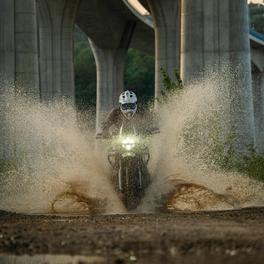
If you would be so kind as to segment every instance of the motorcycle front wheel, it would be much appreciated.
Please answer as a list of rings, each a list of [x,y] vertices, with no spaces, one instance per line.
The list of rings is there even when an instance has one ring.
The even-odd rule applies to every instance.
[[[139,204],[141,199],[144,192],[144,187],[140,182],[141,178],[143,179],[144,177],[143,172],[139,166],[138,160],[130,158],[128,158],[121,161],[120,167],[122,190],[122,199],[125,206],[128,210],[132,210],[136,208]],[[139,174],[141,173],[142,175]]]

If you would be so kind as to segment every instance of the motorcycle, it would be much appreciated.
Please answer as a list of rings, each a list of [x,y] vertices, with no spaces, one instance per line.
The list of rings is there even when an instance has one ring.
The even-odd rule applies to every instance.
[[[147,137],[138,133],[133,125],[127,128],[123,123],[118,135],[111,138],[111,146],[108,152],[108,160],[113,170],[112,180],[114,184],[115,188],[128,211],[136,208],[150,183],[150,175],[147,166],[150,159],[150,155],[148,145],[148,141]]]

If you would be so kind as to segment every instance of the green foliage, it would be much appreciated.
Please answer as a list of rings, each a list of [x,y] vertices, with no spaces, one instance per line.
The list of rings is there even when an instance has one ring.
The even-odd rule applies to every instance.
[[[13,160],[0,160],[0,176],[3,172],[4,173],[10,170],[15,170],[17,168],[18,164],[18,162],[16,162]]]
[[[212,116],[207,122],[207,127],[209,136],[204,143],[209,145],[207,149],[203,155],[203,159],[209,166],[218,167],[222,170],[238,172],[260,181],[264,181],[264,156],[256,153],[254,146],[246,146],[247,154],[243,155],[236,152],[235,146],[237,138],[237,133],[231,132],[224,134],[221,127],[221,123],[217,111]]]
[[[78,109],[85,110],[89,108],[95,108],[96,102],[96,69],[94,57],[89,45],[87,37],[83,34],[80,30],[76,29],[75,34],[74,56],[75,78],[75,89],[76,104]]]
[[[259,155],[255,153],[250,154],[252,155],[245,156],[238,162],[234,166],[239,172],[244,173],[252,178],[253,178],[260,181],[264,181],[264,157],[263,155]]]
[[[257,154],[251,146],[248,146],[248,153],[245,155],[238,155],[235,150],[234,145],[237,137],[234,133],[230,133],[223,137],[220,133],[221,130],[220,127],[215,127],[211,130],[210,139],[211,143],[210,150],[207,154],[206,160],[211,166],[210,162],[213,162],[213,165],[218,167],[226,171],[233,171],[241,173],[260,181],[264,181],[264,156]]]
[[[252,2],[249,6],[250,14],[250,23],[251,27],[255,29],[257,32],[262,33],[264,34],[264,5],[256,4],[252,4]]]
[[[163,77],[163,82],[164,90],[163,92],[164,94],[174,92],[183,89],[183,85],[182,81],[180,77],[179,71],[176,68],[174,72],[175,78],[176,81],[172,81],[172,80],[169,76],[167,72],[166,72],[164,68],[162,68],[160,69]]]
[[[252,28],[254,28],[257,32],[262,33],[264,34],[264,15],[257,15],[253,17],[252,16],[251,23]]]
[[[125,68],[125,77],[124,75],[125,83],[125,89],[134,91],[137,95],[139,100],[139,104],[145,103],[147,101],[153,99],[154,95],[154,82],[155,68],[154,57],[152,56],[133,49],[129,49],[127,55],[126,63]]]
[[[178,92],[183,89],[183,83],[180,77],[179,71],[176,69],[175,68],[174,73],[175,81],[173,81],[171,77],[168,75],[167,71],[163,68],[160,69],[163,77],[162,85],[163,83],[163,89],[161,92],[161,96],[158,98],[157,99],[159,103],[166,103],[168,100],[170,95],[174,94]]]

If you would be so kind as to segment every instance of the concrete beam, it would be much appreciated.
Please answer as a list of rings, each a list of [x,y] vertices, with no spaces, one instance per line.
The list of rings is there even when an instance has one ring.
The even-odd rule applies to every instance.
[[[161,67],[165,69],[168,73],[170,77],[174,80],[174,71],[175,69],[179,70],[180,66],[180,1],[176,0],[148,0],[148,5],[154,21],[155,41],[155,96],[158,97],[163,89],[162,80],[161,70],[160,72]]]
[[[75,97],[74,78],[73,53],[73,33],[77,9],[79,4],[79,0],[39,0],[38,3],[39,25],[40,69],[40,73],[41,99],[44,101],[54,100],[58,99],[65,98],[73,102]]]
[[[183,81],[189,82],[197,78],[206,76],[207,71],[219,73],[224,70],[226,66],[235,71],[236,75],[229,83],[226,79],[226,86],[229,87],[230,97],[230,107],[231,111],[229,120],[230,130],[237,135],[236,147],[238,151],[245,151],[246,146],[250,146],[254,145],[254,128],[253,105],[251,79],[250,47],[249,40],[248,4],[246,0],[182,0],[182,4],[181,67]]]
[[[147,52],[152,53],[154,49],[154,34],[153,30],[133,13],[122,0],[108,0],[104,2],[95,0],[81,0],[80,5],[76,19],[76,23],[80,28],[99,48],[115,49],[119,44],[126,25],[129,23],[135,23],[134,33],[130,43],[130,47]]]

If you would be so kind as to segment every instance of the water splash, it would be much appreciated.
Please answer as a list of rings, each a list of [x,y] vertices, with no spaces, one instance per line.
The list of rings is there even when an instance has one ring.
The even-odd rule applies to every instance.
[[[88,130],[82,131],[77,121],[76,112],[73,106],[64,101],[45,104],[39,103],[35,100],[20,96],[14,96],[11,94],[5,94],[5,102],[3,110],[6,114],[4,125],[14,145],[13,162],[15,166],[7,172],[1,175],[0,194],[0,208],[11,211],[37,213],[42,212],[51,212],[51,207],[54,201],[59,195],[68,191],[70,187],[78,185],[72,192],[72,199],[76,201],[81,196],[86,196],[88,200],[102,200],[107,199],[107,205],[106,212],[122,212],[123,208],[116,195],[110,182],[109,177],[110,173],[105,165],[107,163],[96,157],[94,150],[94,134]],[[60,211],[76,211],[74,203],[70,207],[66,201],[65,205],[60,205]]]
[[[80,212],[90,214],[93,210],[95,204],[106,205],[105,213],[121,213],[125,211],[113,188],[110,178],[111,172],[107,166],[106,153],[102,153],[98,158],[94,151],[94,130],[84,129],[85,125],[76,119],[77,115],[74,106],[63,101],[46,104],[40,103],[33,99],[11,93],[4,93],[1,97],[2,134],[5,139],[7,156],[16,158],[10,162],[15,164],[0,175],[0,209],[18,212],[37,213],[62,212]],[[186,87],[182,93],[171,96],[170,100],[159,108],[160,126],[161,133],[153,137],[151,147],[151,153],[152,157],[150,167],[152,178],[152,183],[138,209],[141,212],[152,212],[158,207],[163,199],[170,199],[170,209],[175,210],[204,210],[227,209],[238,207],[264,205],[264,185],[238,173],[226,173],[218,167],[219,158],[227,149],[223,149],[221,153],[214,152],[215,139],[224,142],[229,130],[230,95],[225,85],[227,76],[212,75],[204,81]],[[6,147],[11,144],[10,150]],[[220,127],[221,133],[218,133]]]
[[[177,198],[179,203],[177,205],[175,199],[175,208],[186,210],[202,209],[207,210],[238,208],[249,206],[264,206],[264,184],[236,172],[228,172],[224,171],[220,168],[219,163],[224,163],[226,155],[235,139],[235,135],[230,134],[230,130],[232,119],[230,115],[230,109],[235,100],[230,95],[227,83],[233,82],[228,71],[220,76],[216,74],[212,74],[207,78],[201,81],[185,87],[184,91],[171,97],[170,100],[159,108],[160,122],[160,127],[161,133],[153,139],[151,152],[153,157],[151,166],[153,178],[153,183],[148,191],[139,211],[154,211],[164,196],[167,200],[167,193],[174,193]],[[203,206],[197,207],[193,206],[193,200],[203,203]],[[225,203],[221,198],[219,197],[226,197]],[[229,203],[231,197],[235,202]],[[180,206],[180,201],[185,201]]]

